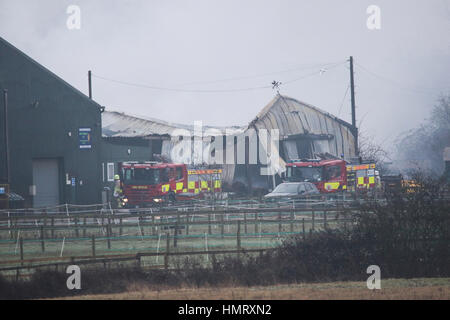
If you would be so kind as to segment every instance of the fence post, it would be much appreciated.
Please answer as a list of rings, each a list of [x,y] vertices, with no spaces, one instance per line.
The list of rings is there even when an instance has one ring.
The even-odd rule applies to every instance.
[[[109,234],[111,236],[113,236],[112,226],[111,219],[112,218],[108,218],[108,222]]]
[[[247,214],[245,211],[244,216],[244,233],[247,234]]]
[[[107,237],[107,245],[108,249],[111,249],[111,244],[110,240],[111,236],[111,225],[109,223],[109,217],[108,220],[108,225],[106,227],[107,235],[106,233]]]
[[[170,247],[170,234],[168,233],[166,233],[166,248],[164,258],[164,267],[166,271],[168,268],[169,259]]]
[[[144,232],[143,227],[141,223],[142,223],[142,219],[140,215],[138,218],[138,222],[140,231],[142,237],[144,236]]]
[[[175,248],[177,247],[178,233],[179,226],[178,221],[178,217],[177,220],[175,224],[174,232],[173,247]]]
[[[122,236],[123,232],[123,220],[121,217],[119,220],[120,226],[119,231],[119,235]]]
[[[282,219],[281,212],[278,213],[279,228],[279,232],[282,232],[282,225],[281,221]]]
[[[312,231],[316,230],[315,229],[315,213],[313,209],[312,211]]]
[[[86,223],[87,225],[86,217],[84,217],[83,220],[83,237],[86,237]]]
[[[305,230],[305,220],[306,219],[302,218],[302,229],[303,237],[304,241],[306,237]]]
[[[211,225],[211,213],[208,213],[208,234],[210,235],[212,234]]]
[[[212,264],[213,268],[217,265],[217,261],[216,256],[214,253],[210,256],[212,257],[211,261],[212,259]]]
[[[15,219],[15,225],[17,229],[19,226],[19,219],[17,216]],[[20,235],[20,228],[17,232],[16,230],[16,240]]]
[[[189,213],[186,213],[186,235],[189,235]]]
[[[258,227],[257,223],[258,217],[258,215],[255,211],[255,219],[254,217],[255,222],[254,229],[254,233],[257,234],[258,232],[258,228],[256,227]]]
[[[328,228],[327,227],[327,211],[328,210],[324,209],[324,218],[323,216],[324,222],[324,229]]]
[[[209,252],[208,246],[207,235],[206,231],[204,234],[205,240],[205,248],[206,256],[206,260],[209,261],[209,255],[208,250]]]
[[[153,213],[152,214],[152,235],[155,235],[155,217]],[[120,220],[121,222],[121,226],[122,224],[122,219]]]
[[[75,233],[77,238],[79,237],[79,233],[78,224],[79,219],[77,216],[74,220],[75,224]]]
[[[222,213],[221,216],[221,237],[224,238],[224,213]]]
[[[45,227],[41,226],[41,248],[42,252],[45,252],[45,237],[44,228]]]
[[[44,227],[46,230],[47,224],[47,210],[45,209],[43,210],[44,218],[44,222],[43,220]],[[46,234],[44,234],[44,237],[46,237]],[[45,230],[44,232],[46,232]]]
[[[241,222],[239,219],[237,222],[237,250],[240,251],[241,249],[241,233],[240,235],[241,227]]]
[[[12,229],[13,227],[11,218],[11,214],[8,210],[8,219],[9,217],[8,223],[9,231],[10,239],[13,239],[14,237],[12,230],[14,229]]]
[[[91,239],[92,243],[92,256],[94,256],[95,258],[96,254],[96,248],[95,239],[95,235],[92,235],[92,241]]]
[[[290,232],[293,233],[294,231],[294,212],[291,212],[291,218],[290,216],[291,221],[290,226]]]
[[[52,217],[51,220],[51,238],[54,239],[54,217]]]
[[[141,254],[139,253],[136,254],[136,260],[137,266],[140,270],[141,266]]]
[[[21,236],[19,239],[20,249],[20,253],[21,265],[23,266],[24,255],[23,248],[23,239]]]

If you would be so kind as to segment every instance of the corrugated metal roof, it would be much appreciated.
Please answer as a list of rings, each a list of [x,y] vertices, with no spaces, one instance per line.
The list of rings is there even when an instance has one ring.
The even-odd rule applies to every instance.
[[[162,120],[147,117],[130,115],[114,111],[106,111],[102,113],[102,135],[105,137],[144,137],[154,135],[178,135],[179,130],[186,130],[191,136],[194,135],[194,126],[167,122]],[[220,127],[202,126],[203,134],[207,136],[212,135],[216,132],[232,134],[237,134],[243,132],[246,128],[237,126],[229,127]]]
[[[323,140],[312,140],[312,146],[315,153],[323,153],[327,152],[340,157],[342,154],[346,157],[354,156],[355,152],[354,147],[354,137],[352,131],[352,126],[348,123],[316,107],[286,96],[277,95],[269,104],[260,111],[255,119],[249,124],[249,128],[254,127],[258,129],[279,129],[280,141],[292,135],[306,134],[323,135],[332,135],[333,139]]]

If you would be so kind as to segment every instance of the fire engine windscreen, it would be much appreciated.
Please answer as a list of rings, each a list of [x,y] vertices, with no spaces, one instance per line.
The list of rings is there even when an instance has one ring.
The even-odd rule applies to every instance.
[[[287,175],[288,181],[293,182],[320,182],[322,179],[322,174],[323,168],[321,167],[287,167]]]
[[[131,185],[154,185],[160,183],[160,168],[125,168],[123,172],[123,180],[124,184]]]

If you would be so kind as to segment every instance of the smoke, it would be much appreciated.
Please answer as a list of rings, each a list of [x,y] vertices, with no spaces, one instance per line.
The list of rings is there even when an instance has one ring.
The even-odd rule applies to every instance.
[[[400,136],[396,144],[398,155],[397,167],[401,169],[422,169],[439,176],[443,173],[444,167],[443,154],[444,148],[450,146],[450,93],[440,97],[433,108],[429,118],[424,121],[420,126],[407,132]]]
[[[18,0],[0,0],[0,28],[2,37],[82,92],[87,93],[87,70],[93,71],[92,91],[95,101],[111,110],[144,115],[179,123],[191,123],[200,119],[206,124],[217,126],[245,125],[277,94],[269,85],[275,80],[282,83],[279,92],[316,106],[347,121],[351,121],[349,96],[346,92],[349,81],[348,65],[345,61],[351,54],[355,59],[355,73],[357,120],[364,123],[362,128],[378,142],[391,137],[418,124],[423,118],[423,107],[430,96],[435,96],[448,81],[450,47],[446,41],[450,24],[448,17],[448,0],[413,1],[409,0],[377,0],[320,1],[266,0],[189,1],[57,0],[36,1]],[[381,29],[371,30],[367,28],[367,8],[374,3],[381,8]],[[81,10],[81,29],[67,29],[68,5],[77,5]],[[102,80],[97,76],[132,83],[181,89],[177,91],[157,90]],[[263,89],[232,92],[190,93],[182,90],[222,90],[251,88],[269,86]],[[335,68],[319,73],[324,63],[344,62]],[[314,72],[313,76],[301,78]]]

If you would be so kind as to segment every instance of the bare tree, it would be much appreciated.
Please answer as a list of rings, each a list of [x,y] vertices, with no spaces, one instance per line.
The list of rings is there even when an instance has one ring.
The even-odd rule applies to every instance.
[[[376,164],[377,170],[380,171],[380,174],[385,174],[389,171],[386,165],[386,160],[389,159],[387,151],[382,148],[382,146],[374,142],[373,139],[361,131],[360,130],[358,135],[359,147],[359,152],[360,156],[364,159],[368,159],[373,160]]]
[[[446,147],[450,147],[450,93],[440,97],[437,102],[432,111],[429,118],[424,121],[419,127],[411,130],[403,134],[399,137],[397,142],[398,158],[407,161],[414,162],[425,162],[429,163],[429,170],[436,175],[441,175],[444,168],[443,151]]]

